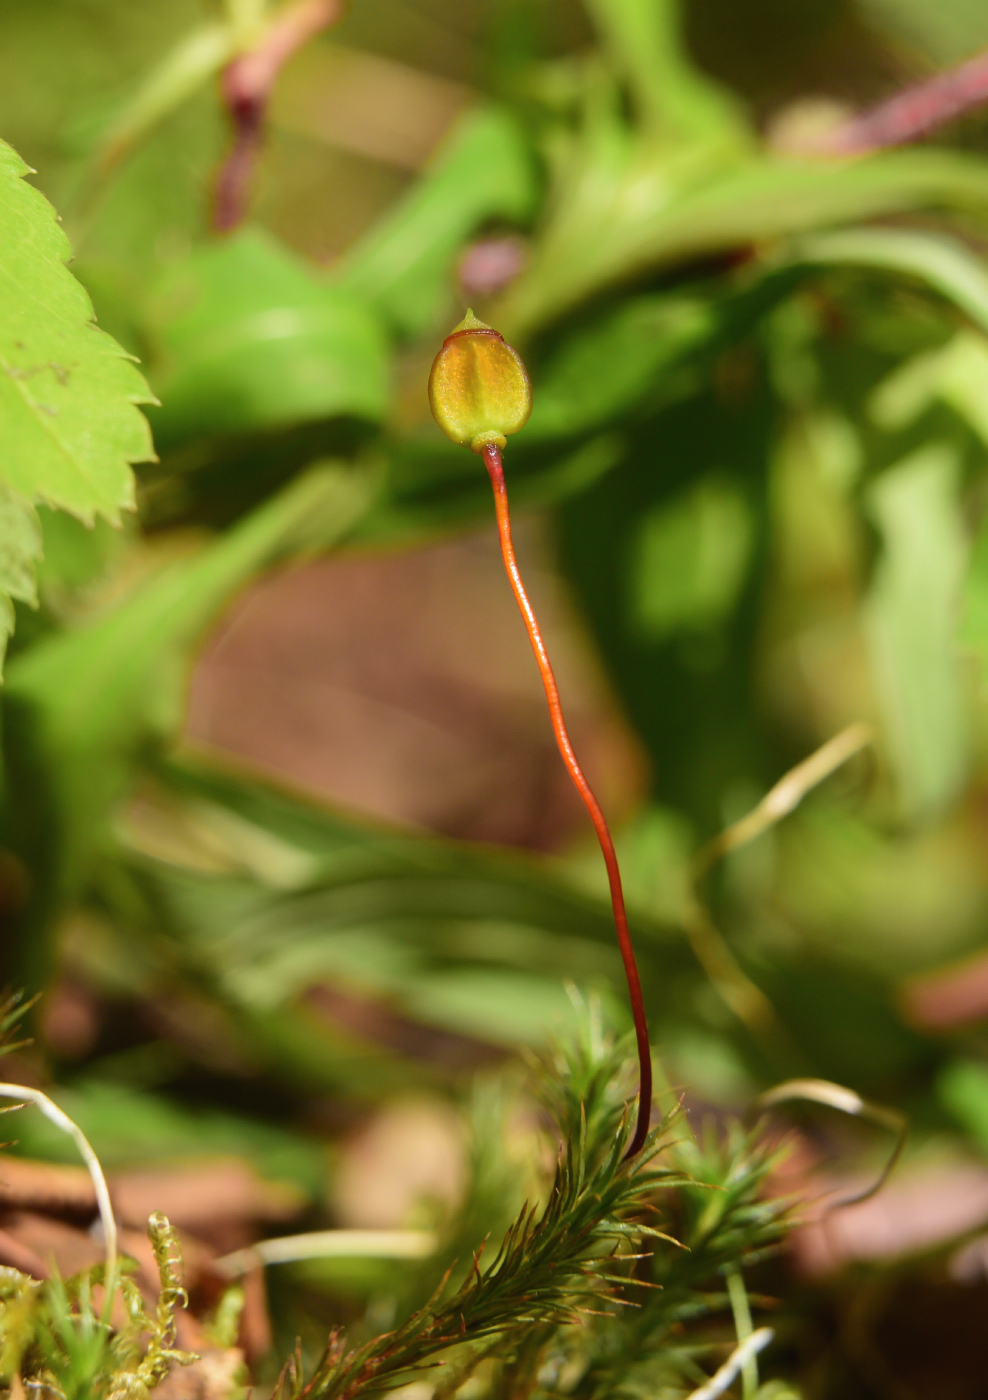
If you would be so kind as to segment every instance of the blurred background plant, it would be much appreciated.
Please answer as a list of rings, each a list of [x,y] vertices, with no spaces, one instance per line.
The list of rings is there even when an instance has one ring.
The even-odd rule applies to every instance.
[[[57,264],[69,249],[7,154],[1,207],[0,590],[7,606],[0,867],[2,979],[43,995],[9,1078],[51,1090],[115,1175],[118,1214],[135,1227],[158,1207],[180,1228],[203,1312],[217,1305],[204,1264],[279,1227],[433,1227],[470,1199],[469,1242],[503,1231],[517,1203],[500,1179],[464,1198],[469,1084],[574,1020],[568,978],[627,1025],[602,866],[553,749],[527,644],[502,581],[486,476],[433,427],[424,390],[431,357],[468,302],[520,348],[534,377],[535,411],[505,456],[522,557],[554,652],[578,750],[616,825],[654,1041],[696,1124],[741,1113],[761,1089],[789,1075],[826,1077],[907,1113],[913,1132],[903,1165],[881,1196],[798,1229],[786,1259],[758,1265],[752,1287],[784,1299],[769,1371],[812,1396],[979,1395],[988,1245],[988,882],[985,877],[988,414],[988,155],[977,101],[988,19],[970,0],[682,0],[352,0],[352,4],[9,0],[0,14],[0,128],[59,212],[101,327],[141,362],[139,371],[85,327],[86,305]],[[309,1362],[336,1321],[372,1337],[420,1301],[414,1265],[365,1259],[284,1265],[246,1279],[242,1342],[261,1376],[300,1336]],[[5,1186],[0,1262],[87,1268],[86,1205],[66,1175],[49,1188]],[[881,1134],[805,1110],[776,1193],[853,1195],[888,1154]],[[493,1129],[518,1148],[507,1179],[540,1173],[531,1099],[482,1077],[509,1104]],[[842,732],[849,740],[732,840],[709,847],[797,763]],[[935,78],[920,122],[855,116]],[[71,1148],[23,1114],[17,1152],[57,1163]]]

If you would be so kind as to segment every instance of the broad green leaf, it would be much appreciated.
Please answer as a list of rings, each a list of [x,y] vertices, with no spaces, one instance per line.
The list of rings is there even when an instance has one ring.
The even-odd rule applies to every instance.
[[[973,1061],[958,1060],[948,1064],[941,1073],[937,1084],[938,1096],[945,1107],[955,1119],[961,1123],[977,1144],[983,1154],[988,1155],[988,1070],[983,1064]]]
[[[155,381],[164,405],[153,417],[159,442],[168,446],[201,435],[233,434],[347,415],[377,421],[385,414],[389,400],[388,344],[380,318],[351,291],[320,278],[297,257],[260,230],[248,229],[228,240],[198,249],[189,260],[174,267],[152,294],[149,305],[149,330],[157,345]]]
[[[646,123],[668,138],[689,138],[738,123],[739,116],[730,97],[696,69],[686,55],[680,33],[680,4],[675,0],[588,0],[587,7],[611,57],[614,68],[626,77]]]
[[[359,997],[382,1000],[412,1019],[504,1043],[541,1039],[565,1010],[564,978],[621,988],[622,974],[606,887],[589,893],[570,882],[565,872],[516,854],[487,851],[442,839],[388,830],[187,760],[157,769],[166,789],[161,809],[171,823],[123,828],[133,880],[148,906],[148,928],[170,939],[169,960],[207,973],[228,1004],[270,1029],[287,1013],[311,1017],[310,991],[323,985],[342,987]],[[697,977],[684,938],[659,917],[631,908],[651,1015],[668,1016],[675,1006],[670,977],[682,988]],[[320,1077],[367,1093],[385,1072],[393,1080],[394,1069],[338,1047]],[[117,887],[109,880],[104,897],[111,912]],[[135,906],[132,892],[119,905],[123,916]],[[488,974],[492,980],[485,1005],[479,989]]]
[[[630,298],[573,326],[530,363],[535,393],[532,418],[506,452],[506,474],[514,507],[555,505],[592,486],[626,457],[629,425],[648,420],[670,405],[695,395],[721,353],[738,344],[806,275],[801,269],[786,266],[722,287],[719,296],[703,299],[672,294]],[[433,429],[393,447],[388,457],[386,486],[376,506],[359,527],[361,537],[378,541],[419,539],[437,529],[491,517],[490,485],[475,459]]]
[[[508,1047],[538,1046],[577,1027],[580,1019],[566,986],[566,980],[551,973],[518,972],[511,966],[501,969],[484,964],[478,967],[438,971],[404,985],[407,1013],[416,1020]],[[611,977],[612,988],[617,986],[617,978]]]
[[[655,639],[681,632],[701,632],[719,624],[737,601],[750,558],[753,532],[750,511],[744,494],[727,479],[706,478],[681,496],[643,515],[631,557],[629,611],[643,634]]]
[[[616,309],[573,330],[537,373],[532,415],[519,442],[524,447],[539,438],[566,437],[607,425],[655,391],[661,382],[667,389],[670,378],[693,351],[711,342],[720,327],[719,309],[701,301],[667,296],[650,296],[626,300]]]
[[[884,735],[896,780],[901,814],[912,821],[937,815],[957,793],[966,776],[968,740],[954,637],[955,620],[968,549],[957,497],[959,469],[956,451],[949,443],[928,445],[880,476],[869,492],[868,503],[884,547],[865,606],[865,624],[873,677],[884,720]]]
[[[92,528],[87,528],[71,516],[42,507],[39,511],[44,553],[37,571],[39,588],[46,605],[62,618],[66,613],[66,603],[71,613],[74,596],[81,590],[84,596],[87,589],[105,577],[127,547],[132,533],[125,528],[115,528],[98,519]]]
[[[263,783],[186,758],[155,767],[159,784],[153,818],[142,828],[132,813],[99,882],[100,912],[118,927],[118,948],[143,948],[153,970],[165,962],[174,975],[208,984],[270,1072],[291,1083],[371,1097],[394,1091],[402,1064],[379,1043],[346,1037],[332,1019],[332,997],[320,1018],[320,990],[333,989],[421,1023],[509,1044],[543,1037],[558,1015],[561,979],[611,990],[619,1007],[625,1000],[607,891],[595,853],[593,886],[552,862],[385,828],[270,788]],[[896,1019],[886,977],[829,959],[808,959],[802,945],[774,968],[780,1008],[799,1043],[812,1046],[816,1062],[865,1084],[927,1055],[927,1048]],[[687,885],[691,836],[668,819],[627,834],[638,855],[622,840],[622,858],[628,865],[630,914],[650,1020],[664,1044],[705,1024],[704,980],[678,924]],[[750,1057],[746,1032],[724,1029],[744,1058]],[[837,1013],[849,1003],[862,1012],[864,1022]],[[871,1043],[871,1056],[860,1059],[863,1038]],[[814,871],[825,883],[827,866]]]
[[[822,265],[847,265],[894,273],[917,279],[952,303],[983,331],[988,332],[988,272],[983,261],[962,243],[942,235],[911,230],[878,228],[858,228],[820,235],[797,242],[793,251],[794,261]]]
[[[972,650],[980,660],[982,688],[988,680],[988,524],[983,520],[974,542],[970,566],[964,585],[958,639],[961,645]]]
[[[412,545],[433,539],[437,530],[469,527],[480,521],[491,522],[493,509],[489,478],[477,469],[477,457],[456,446],[450,454],[414,443],[398,447],[387,461],[386,484],[374,508],[355,529],[354,539],[376,545]],[[566,444],[561,452],[544,447],[529,454],[512,453],[507,469],[510,496],[513,510],[537,509],[557,503],[589,487],[616,466],[625,454],[625,444],[619,432],[594,435],[574,448]]]
[[[191,30],[143,80],[132,95],[111,117],[97,152],[97,160],[104,169],[117,162],[170,113],[187,100],[228,62],[236,51],[237,35],[233,25],[220,23],[205,23]]]
[[[584,142],[565,170],[552,204],[553,213],[530,266],[508,293],[498,319],[514,334],[531,331],[602,288],[646,270],[752,246],[823,227],[921,209],[988,210],[988,165],[979,158],[943,149],[893,151],[851,161],[799,161],[768,155],[753,158],[737,144],[698,143],[669,157],[658,145],[633,135],[615,113],[595,120],[612,124],[609,136]]]
[[[878,27],[922,49],[937,63],[955,63],[970,56],[974,51],[988,43],[988,18],[981,0],[944,0],[932,5],[928,0],[858,0],[858,4],[868,18]]]
[[[829,949],[803,942],[787,954],[780,952],[758,965],[758,980],[802,1050],[802,1062],[812,1064],[821,1075],[842,1084],[855,1086],[862,1093],[880,1094],[881,1086],[925,1072],[930,1062],[930,1042],[903,1022],[887,972],[875,976],[846,958],[835,958]]]
[[[476,228],[492,218],[524,223],[533,213],[537,192],[533,159],[518,121],[500,108],[484,107],[465,114],[423,178],[348,254],[339,268],[339,284],[358,293],[406,335],[413,336],[433,327],[451,302],[453,259]]]
[[[879,386],[870,402],[871,416],[880,427],[894,431],[910,426],[937,401],[947,404],[964,419],[988,447],[988,344],[982,336],[962,330],[944,347],[916,357],[906,363]]]
[[[753,565],[764,566],[766,468],[778,413],[757,377],[741,404],[724,401],[704,375],[702,386],[624,428],[622,457],[605,476],[562,500],[555,514],[562,564],[625,710],[650,753],[656,800],[684,812],[703,836],[721,827],[725,791],[742,780],[751,781],[765,747],[749,681],[755,596],[761,582],[754,568],[747,573],[735,606],[722,613],[720,624],[705,630],[675,629],[662,636],[643,630],[632,584],[643,520],[657,518],[704,477],[726,479],[744,495],[751,527]],[[756,769],[766,788],[772,778]]]
[[[257,37],[257,33],[262,27],[270,9],[270,0],[225,0],[224,7],[225,16],[235,32],[239,43],[246,44]]]
[[[42,503],[69,511],[90,525],[97,513],[117,522],[120,510],[133,507],[134,489],[130,463],[153,456],[148,426],[136,405],[151,399],[142,377],[115,342],[94,326],[90,298],[64,265],[71,251],[50,204],[23,178],[29,169],[10,147],[0,141],[0,655],[13,626],[12,598],[34,601],[33,565],[40,552],[40,533],[33,506]]]
[[[235,591],[260,570],[287,555],[330,545],[348,530],[369,502],[367,481],[343,470],[319,466],[195,556],[166,566],[112,611],[78,630],[46,639],[18,657],[9,669],[8,699],[31,738],[20,741],[42,762],[61,843],[58,874],[51,872],[45,899],[57,898],[80,876],[95,845],[103,838],[112,807],[126,793],[137,756],[174,738],[182,718],[185,680],[191,649]],[[35,799],[29,789],[13,798],[26,811]]]

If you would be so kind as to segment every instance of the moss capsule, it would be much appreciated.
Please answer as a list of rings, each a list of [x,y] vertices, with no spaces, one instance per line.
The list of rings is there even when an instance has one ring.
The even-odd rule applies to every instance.
[[[528,374],[519,355],[499,334],[468,311],[464,319],[445,340],[433,364],[429,381],[430,406],[437,424],[452,440],[480,453],[490,444],[503,449],[507,437],[524,426],[532,410],[532,392]]]

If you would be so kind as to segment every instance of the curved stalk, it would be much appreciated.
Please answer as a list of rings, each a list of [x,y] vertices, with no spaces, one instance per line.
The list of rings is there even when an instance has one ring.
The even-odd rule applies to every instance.
[[[49,1121],[72,1138],[90,1174],[103,1229],[105,1256],[104,1279],[105,1303],[103,1316],[105,1321],[109,1320],[117,1285],[118,1240],[117,1228],[106,1180],[100,1163],[88,1140],[74,1121],[46,1095],[39,1090],[18,1084],[0,1083],[0,1098],[20,1100],[34,1104]]]
[[[557,685],[537,620],[520,575],[512,540],[507,492],[499,449],[494,443],[484,447],[483,456],[492,483],[501,552],[509,582],[521,613],[543,682],[553,731],[561,757],[594,825],[607,871],[617,937],[623,962],[634,1019],[640,1070],[638,1116],[634,1135],[627,1156],[634,1156],[642,1147],[648,1132],[652,1094],[652,1069],[648,1031],[639,974],[629,930],[619,867],[613,842],[604,814],[577,761],[565,724]]]

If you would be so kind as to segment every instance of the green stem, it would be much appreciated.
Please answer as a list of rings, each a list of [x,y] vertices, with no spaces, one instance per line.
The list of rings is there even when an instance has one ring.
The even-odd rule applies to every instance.
[[[753,1326],[748,1296],[740,1270],[733,1269],[727,1272],[727,1287],[734,1320],[738,1343],[744,1343],[753,1332]],[[743,1400],[753,1400],[759,1386],[757,1354],[753,1352],[745,1361],[742,1370],[742,1388]]]

